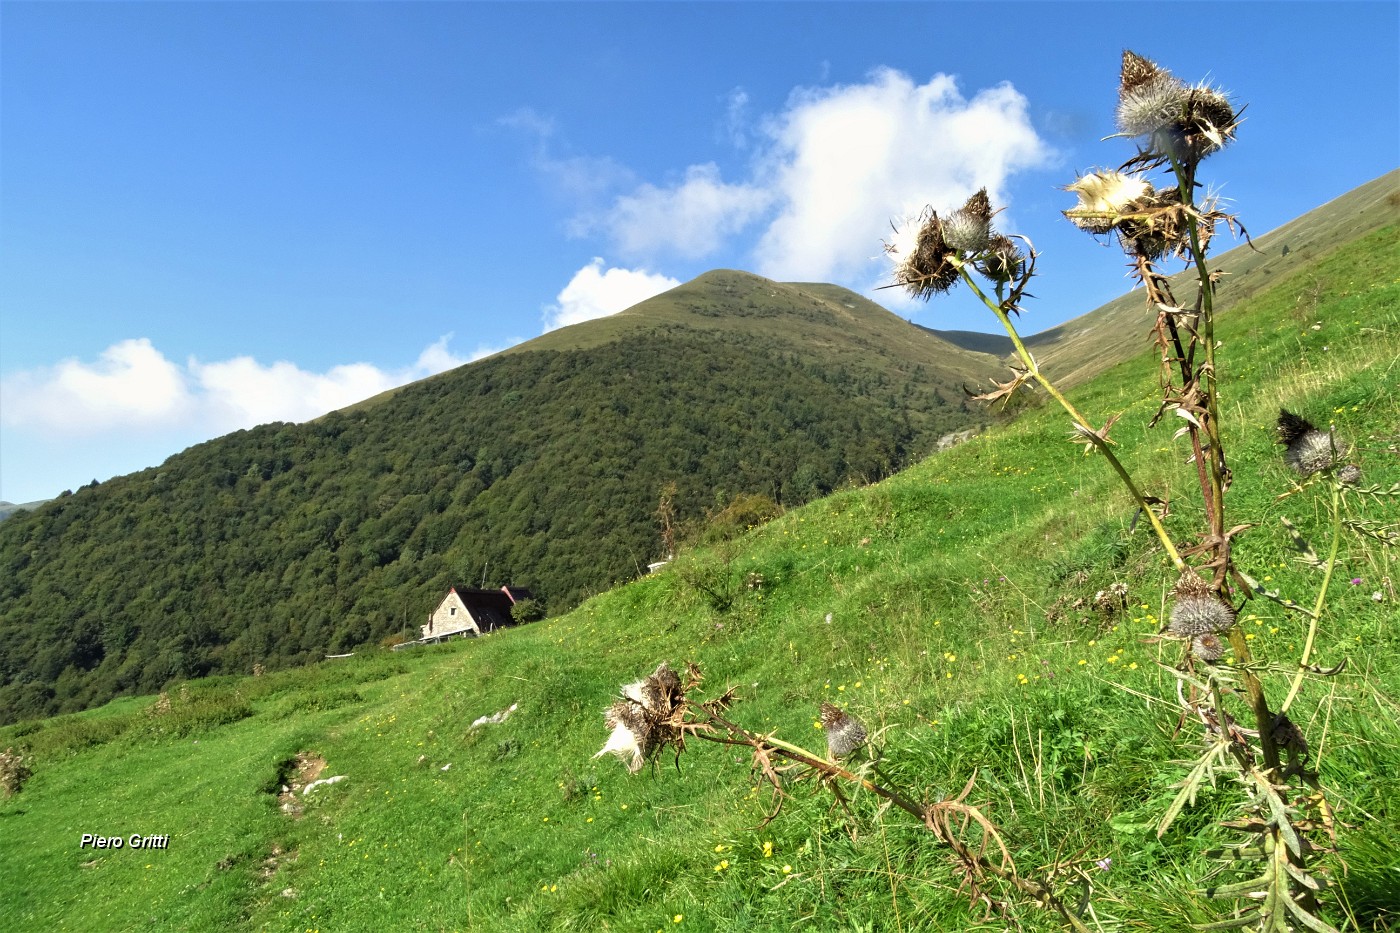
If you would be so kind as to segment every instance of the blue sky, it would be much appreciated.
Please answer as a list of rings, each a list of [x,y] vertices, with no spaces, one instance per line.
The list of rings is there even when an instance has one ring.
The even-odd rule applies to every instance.
[[[1071,228],[1058,213],[1074,202],[1061,188],[1082,171],[1121,164],[1132,147],[1110,135],[1120,51],[1131,47],[1189,81],[1209,80],[1249,107],[1236,143],[1206,163],[1203,174],[1257,235],[1397,166],[1400,151],[1400,3],[557,4],[525,3],[4,3],[0,10],[0,498],[20,503],[159,463],[190,444],[269,420],[299,421],[577,321],[617,310],[714,267],[741,268],[782,280],[830,280],[865,293],[925,326],[989,330],[992,324],[963,293],[917,307],[878,287],[890,274],[880,246],[892,220],[927,205],[950,209],[983,184],[1006,209],[998,226],[1029,236],[1043,254],[1026,330],[1050,328],[1127,290],[1120,253]]]

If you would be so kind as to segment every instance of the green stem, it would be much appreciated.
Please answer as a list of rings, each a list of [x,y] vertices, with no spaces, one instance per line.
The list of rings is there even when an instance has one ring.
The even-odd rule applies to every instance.
[[[1285,713],[1299,693],[1315,642],[1321,613],[1325,605],[1326,596],[1336,565],[1340,539],[1340,485],[1333,477],[1331,485],[1331,544],[1323,580],[1314,605],[1302,654],[1299,663],[1299,669],[1294,675],[1289,691],[1280,708],[1280,714]]]
[[[877,784],[834,763],[821,758],[801,747],[782,741],[771,735],[755,735],[714,713],[706,713],[711,722],[728,731],[729,735],[708,735],[702,732],[694,732],[696,738],[721,744],[771,749],[783,757],[806,765],[829,776],[857,784],[885,799],[914,816],[930,830],[930,808],[916,803],[894,790]],[[1075,933],[1093,933],[1046,884],[1031,879],[1023,878],[1012,868],[1008,869],[991,861],[987,856],[955,840],[948,840],[949,846],[962,857],[970,861],[983,871],[992,874],[1030,896],[1037,904],[1059,915]]]
[[[1092,432],[1089,422],[1057,388],[1040,371],[1038,365],[1025,346],[1009,316],[999,303],[995,302],[981,290],[965,268],[961,268],[960,273],[963,280],[986,306],[996,315],[1011,339],[1017,354],[1031,375],[1070,416],[1078,428],[1084,428],[1086,439],[1105,456],[1148,520],[1176,569],[1183,573],[1187,567],[1159,518],[1107,442]]]

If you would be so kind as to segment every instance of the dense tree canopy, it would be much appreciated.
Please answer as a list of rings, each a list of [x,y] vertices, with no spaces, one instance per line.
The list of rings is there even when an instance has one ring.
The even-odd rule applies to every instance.
[[[655,510],[662,487],[675,482],[674,508],[682,522],[721,507],[740,494],[759,494],[787,506],[808,500],[846,482],[878,480],[970,420],[956,387],[938,384],[921,365],[839,347],[821,353],[787,342],[668,324],[641,334],[573,351],[537,350],[495,357],[413,385],[378,403],[303,424],[270,424],[198,445],[154,468],[84,489],[0,523],[0,716],[5,720],[82,708],[124,693],[156,691],[174,679],[298,664],[416,628],[451,583],[526,585],[553,612],[638,573],[661,551]]]

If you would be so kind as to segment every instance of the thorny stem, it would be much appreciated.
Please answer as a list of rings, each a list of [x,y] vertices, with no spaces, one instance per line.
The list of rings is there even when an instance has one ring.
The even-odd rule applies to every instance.
[[[1331,530],[1331,544],[1323,579],[1309,621],[1309,627],[1299,664],[1299,669],[1295,674],[1288,693],[1280,707],[1280,715],[1287,712],[1300,690],[1318,631],[1320,616],[1325,604],[1326,595],[1336,566],[1340,540],[1340,485],[1333,476],[1331,484],[1331,495],[1330,504],[1332,521]]]
[[[1213,288],[1194,210],[1194,170],[1173,157],[1171,163],[1177,181],[1180,200],[1187,209],[1187,226],[1192,265],[1196,268],[1199,292],[1199,341],[1204,345],[1205,361],[1199,372],[1207,408],[1205,424],[1210,457],[1209,486],[1202,488],[1203,496],[1216,507],[1209,510],[1210,534],[1215,543],[1217,562],[1214,585],[1222,594],[1232,568],[1229,537],[1225,533],[1224,492],[1228,473],[1221,444],[1214,325]],[[1276,774],[1280,763],[1276,744],[1273,739],[1273,717],[1261,683],[1250,669],[1253,655],[1243,634],[1237,625],[1230,630],[1229,641],[1237,659],[1240,663],[1249,703],[1255,718],[1266,769]]]
[[[1214,332],[1213,284],[1210,280],[1210,272],[1200,240],[1198,225],[1194,211],[1194,174],[1174,158],[1172,164],[1177,181],[1181,203],[1191,209],[1187,214],[1187,225],[1192,261],[1199,279],[1201,340],[1204,345],[1206,359],[1202,371],[1208,417],[1206,426],[1210,455],[1210,499],[1216,504],[1209,517],[1213,520],[1211,531],[1219,539],[1224,559],[1216,571],[1217,587],[1224,582],[1229,572],[1229,540],[1225,538],[1224,507],[1223,495],[1227,471],[1220,435],[1218,405],[1218,383],[1216,377],[1216,342]]]
[[[916,818],[932,831],[934,805],[923,806],[892,789],[878,784],[835,763],[819,757],[800,747],[780,740],[770,735],[755,735],[707,709],[705,715],[710,723],[724,729],[730,735],[715,735],[697,731],[692,734],[697,738],[725,745],[749,747],[773,752],[781,757],[808,766],[825,775],[856,784],[888,801]],[[959,858],[1013,886],[1033,899],[1035,903],[1053,910],[1077,933],[1093,933],[1045,883],[1022,877],[1013,868],[1009,870],[972,849],[958,839],[944,839]]]
[[[1005,310],[980,289],[965,267],[959,270],[963,280],[986,306],[996,315],[1012,341],[1018,356],[1030,374],[1066,411],[1077,426],[1084,429],[1084,436],[1105,456],[1151,524],[1159,540],[1178,571],[1185,571],[1187,566],[1158,517],[1134,482],[1105,439],[1094,433],[1089,422],[1040,370],[1036,362],[1025,346]]]
[[[789,744],[770,736],[756,736],[715,716],[716,720],[732,733],[743,737],[713,735],[697,732],[695,738],[722,744],[753,747],[763,745],[785,758],[806,765],[831,776],[854,783],[883,798],[922,821],[926,815],[926,810],[897,792],[869,780],[838,765],[818,757],[797,746]]]
[[[1133,253],[1135,274],[1148,293],[1149,299],[1159,305],[1159,313],[1165,325],[1166,335],[1162,334],[1159,324],[1158,336],[1164,352],[1174,349],[1182,380],[1183,391],[1193,383],[1194,355],[1195,344],[1190,344],[1190,354],[1182,343],[1179,328],[1172,313],[1162,310],[1160,306],[1177,307],[1168,282],[1155,271],[1147,257],[1139,253]],[[1202,428],[1196,422],[1188,422],[1188,431],[1208,522],[1211,528],[1216,528],[1215,502],[1200,436]],[[1164,390],[1171,385],[1169,376]],[[1169,360],[1164,356],[1164,365]],[[1169,338],[1170,348],[1166,345]]]

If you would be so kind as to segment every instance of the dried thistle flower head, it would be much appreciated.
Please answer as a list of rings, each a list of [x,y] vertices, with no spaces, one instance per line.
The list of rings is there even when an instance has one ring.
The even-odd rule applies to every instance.
[[[1220,600],[1205,581],[1193,571],[1184,572],[1173,591],[1175,599],[1171,612],[1167,631],[1174,636],[1185,638],[1222,632],[1230,628],[1234,622],[1234,611]]]
[[[1228,216],[1217,210],[1215,200],[1210,200],[1194,210],[1182,204],[1179,190],[1175,188],[1155,188],[1139,176],[1113,171],[1101,171],[1083,175],[1065,189],[1079,195],[1079,205],[1062,213],[1078,227],[1093,234],[1117,233],[1125,250],[1155,260],[1169,253],[1185,256],[1190,250],[1190,221],[1195,220],[1200,245],[1204,248],[1212,236],[1216,221]]]
[[[593,758],[612,753],[626,764],[630,772],[635,772],[660,749],[668,745],[683,748],[682,719],[686,697],[679,676],[664,662],[647,678],[624,686],[621,690],[621,698],[604,711],[604,723],[611,731],[608,741]]]
[[[627,765],[629,772],[636,773],[654,750],[654,745],[651,740],[651,731],[647,719],[637,704],[627,701],[616,702],[604,712],[605,725],[612,730],[605,746],[592,757],[597,758],[609,753],[615,755]]]
[[[826,736],[829,753],[833,758],[841,758],[850,754],[865,744],[868,736],[864,725],[857,719],[835,705],[823,702],[820,707],[820,719]]]
[[[1305,419],[1281,407],[1277,423],[1277,430],[1281,444],[1290,445],[1308,433],[1316,431],[1314,425]]]
[[[1065,188],[1079,196],[1079,205],[1063,214],[1075,225],[1091,233],[1102,234],[1111,231],[1122,214],[1130,211],[1135,203],[1153,192],[1153,187],[1139,176],[1113,171],[1100,171],[1081,176]]]
[[[1181,574],[1173,589],[1173,595],[1178,598],[1190,596],[1200,596],[1209,595],[1212,591],[1211,585],[1193,570],[1187,570]]]
[[[957,251],[947,244],[943,231],[943,224],[935,211],[927,208],[918,220],[896,230],[893,242],[884,246],[896,265],[895,274],[896,284],[902,286],[914,297],[927,299],[952,288],[959,279],[958,266],[952,261]]]
[[[1225,647],[1218,635],[1211,633],[1204,633],[1194,637],[1192,641],[1192,651],[1196,656],[1209,663],[1214,663],[1220,660],[1225,652]]]
[[[1012,281],[1021,278],[1026,268],[1026,256],[1009,237],[994,233],[985,250],[976,260],[976,268],[989,279],[1002,282]]]
[[[1236,112],[1225,94],[1206,85],[1189,86],[1150,60],[1125,49],[1122,60],[1117,121],[1120,129],[1125,135],[1148,138],[1151,152],[1180,160],[1198,161],[1226,144],[1233,136],[1238,120]]]
[[[942,232],[946,244],[953,249],[968,253],[978,253],[988,246],[991,236],[992,209],[986,189],[982,188],[971,197],[964,206],[944,219]]]
[[[1331,432],[1320,431],[1305,419],[1281,408],[1277,428],[1281,442],[1286,445],[1285,459],[1289,466],[1304,476],[1334,467],[1340,457],[1349,451],[1349,445],[1335,438]],[[1352,482],[1360,478],[1360,469],[1354,465],[1343,469],[1355,479],[1350,480],[1343,478],[1342,482]]]
[[[1274,742],[1280,747],[1288,749],[1290,753],[1290,760],[1306,758],[1308,751],[1308,744],[1306,738],[1296,724],[1284,713],[1279,713],[1274,715],[1274,723],[1271,731]]]
[[[0,754],[0,789],[6,799],[20,792],[24,784],[33,775],[27,760],[23,755],[14,752],[12,746]]]

